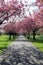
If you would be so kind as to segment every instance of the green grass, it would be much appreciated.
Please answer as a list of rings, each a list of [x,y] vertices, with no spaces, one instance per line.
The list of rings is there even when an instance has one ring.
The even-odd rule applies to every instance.
[[[42,53],[43,51],[43,35],[38,35],[36,36],[36,40],[33,40],[32,36],[31,35],[29,41],[33,43],[37,49],[38,48]]]
[[[0,53],[2,53],[4,49],[6,49],[8,45],[12,43],[13,40],[14,42],[15,38],[13,39],[12,37],[10,41],[9,39],[9,36],[7,35],[1,35],[0,38]]]

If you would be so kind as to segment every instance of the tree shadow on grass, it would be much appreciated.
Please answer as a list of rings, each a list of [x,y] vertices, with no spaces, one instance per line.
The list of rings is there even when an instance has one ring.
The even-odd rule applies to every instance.
[[[39,43],[43,43],[43,35],[36,35],[36,39],[34,40],[33,41],[33,36],[30,36],[29,40],[27,37],[28,41],[33,42]]]
[[[0,65],[43,65],[42,61],[41,63],[40,60],[42,60],[43,62],[43,53],[42,53],[38,50],[32,47],[28,47],[23,45],[20,45],[23,47],[19,48],[20,47],[16,48],[13,44],[13,47],[11,47],[7,48],[5,52],[4,53],[4,57],[2,61],[0,61]],[[2,55],[3,57],[3,54]]]
[[[0,43],[3,42],[14,41],[16,39],[11,38],[10,41],[8,37],[7,39],[1,40],[0,39]]]
[[[43,43],[43,39],[39,39],[39,38],[35,40],[34,41],[31,37],[28,41],[32,42]]]
[[[6,47],[0,47],[0,51],[2,52],[8,47],[4,46]]]
[[[0,50],[6,49],[8,47],[0,47]]]

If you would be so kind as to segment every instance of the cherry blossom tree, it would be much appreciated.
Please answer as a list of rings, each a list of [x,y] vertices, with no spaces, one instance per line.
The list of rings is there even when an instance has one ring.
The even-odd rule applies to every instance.
[[[43,28],[43,12],[39,12],[39,13],[34,14],[34,17],[32,18],[32,15],[31,17],[30,20],[28,20],[28,22],[27,23],[29,24],[27,26],[29,26],[29,28],[28,29],[30,29],[33,32],[33,38],[35,40],[35,35],[36,35],[36,33],[39,29]],[[28,19],[29,19],[29,18]]]
[[[10,35],[9,38],[10,41],[11,37],[12,35],[14,39],[14,35],[17,35],[16,23],[9,23],[5,25],[3,29],[5,34]]]
[[[20,34],[24,34],[22,35],[27,34],[27,31],[25,26],[23,20],[19,22],[18,25],[18,33]]]
[[[18,15],[19,16],[21,11],[22,5],[18,0],[12,0],[7,3],[3,1],[5,0],[0,0],[0,24],[2,24],[4,20],[8,20],[9,17],[13,15],[16,16],[14,15]]]
[[[31,32],[33,33],[33,38],[35,41],[35,36],[37,31],[42,28],[43,28],[43,12],[34,13],[36,12],[34,12],[33,18],[32,16],[24,18],[22,21],[22,25],[21,29],[24,25],[24,27],[28,34]]]
[[[11,29],[12,30],[12,26],[14,26],[14,31],[15,31],[15,29],[16,29],[16,33],[19,33],[20,34],[28,33],[29,34],[32,31],[33,34],[33,38],[35,40],[36,31],[38,31],[41,28],[43,27],[43,0],[36,0],[36,2],[32,2],[31,5],[28,0],[24,0],[22,1],[22,0],[11,0],[11,1],[9,0],[9,2],[6,2],[4,0],[0,0],[0,24],[2,24],[4,20],[8,20],[9,19],[9,17],[13,15],[13,16],[19,16],[19,22],[18,23],[17,22],[15,27],[15,24],[13,25],[13,23],[6,26],[9,26],[9,31]],[[25,1],[23,2],[23,1]],[[32,12],[31,11],[32,10]],[[8,28],[6,27],[6,28]],[[7,31],[7,29],[6,30]],[[27,14],[28,14],[28,15]],[[11,25],[12,25],[12,26]],[[15,28],[16,27],[16,28]]]

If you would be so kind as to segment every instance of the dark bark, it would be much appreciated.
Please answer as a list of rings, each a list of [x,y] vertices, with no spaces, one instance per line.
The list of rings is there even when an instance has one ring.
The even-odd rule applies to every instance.
[[[13,37],[14,39],[14,34]]]
[[[35,34],[36,36],[35,31],[33,31],[33,40],[37,39],[35,37]]]
[[[30,38],[30,34],[28,34],[27,38],[29,39]]]
[[[9,40],[11,40],[11,34],[9,37]]]
[[[0,26],[6,19],[7,21],[9,17],[15,14],[11,14],[7,16],[1,21],[0,19]]]

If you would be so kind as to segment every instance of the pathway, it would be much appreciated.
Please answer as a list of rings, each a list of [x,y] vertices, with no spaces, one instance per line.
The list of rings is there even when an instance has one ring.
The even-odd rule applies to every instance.
[[[22,36],[19,36],[16,40],[16,41],[11,44],[10,45],[3,53],[4,54],[0,55],[0,65],[43,65],[43,53],[42,53],[37,49],[36,49],[32,43],[27,41],[24,37],[25,36],[20,35]]]

